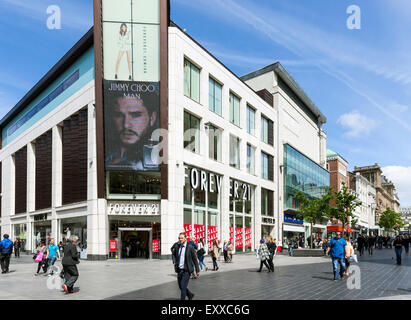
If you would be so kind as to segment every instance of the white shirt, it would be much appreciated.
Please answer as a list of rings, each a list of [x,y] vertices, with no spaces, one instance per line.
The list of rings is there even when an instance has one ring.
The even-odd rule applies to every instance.
[[[180,256],[179,267],[180,269],[184,269],[185,257],[185,253],[187,245],[187,243],[184,243],[186,244],[180,246],[179,251],[179,258]]]

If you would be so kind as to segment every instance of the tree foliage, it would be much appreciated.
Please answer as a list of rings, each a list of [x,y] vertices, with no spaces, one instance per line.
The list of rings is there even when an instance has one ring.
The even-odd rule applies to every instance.
[[[394,211],[388,208],[381,214],[378,225],[383,228],[387,230],[393,230],[393,229],[398,231],[400,228],[404,226],[404,225],[401,218],[401,214]]]
[[[295,199],[299,201],[299,206],[297,216],[304,219],[306,221],[311,224],[311,230],[313,229],[313,225],[317,223],[322,221],[325,217],[329,217],[330,207],[331,209],[330,202],[333,197],[332,193],[331,188],[327,187],[324,193],[320,199],[310,199],[304,192],[298,191],[295,195]],[[310,238],[311,237],[310,245],[312,248],[313,241],[311,232]]]
[[[336,208],[331,208],[329,217],[337,219],[341,221],[343,229],[343,237],[345,232],[345,227],[350,224],[356,224],[358,221],[354,214],[355,209],[363,203],[358,200],[356,196],[350,193],[348,188],[344,182],[342,182],[342,189],[338,192],[334,192],[334,196],[336,205]]]

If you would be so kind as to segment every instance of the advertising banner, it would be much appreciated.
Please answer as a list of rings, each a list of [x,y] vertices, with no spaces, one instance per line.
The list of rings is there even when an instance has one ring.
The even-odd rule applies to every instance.
[[[158,146],[159,141],[152,140],[152,133],[160,127],[159,115],[160,97],[160,7],[159,0],[102,0],[103,58],[104,73],[103,78],[105,152],[105,170],[130,171],[159,171]]]
[[[229,227],[229,241],[233,244],[234,243],[233,240],[233,227]]]
[[[243,228],[237,228],[236,226],[235,231],[236,242],[235,245],[237,247],[243,247]]]
[[[191,237],[192,235],[192,225],[190,224],[184,224],[184,231],[187,235],[187,237]]]
[[[245,243],[245,247],[251,247],[251,228],[245,228],[244,230],[245,236],[244,234]]]
[[[109,245],[109,252],[116,252],[117,250],[117,241],[115,240],[110,240]]]
[[[194,227],[194,232],[195,244],[196,242],[196,245],[200,238],[205,239],[205,226],[203,225],[195,224]]]
[[[152,240],[152,244],[153,252],[159,252],[159,240]]]
[[[213,240],[217,240],[217,227],[215,226],[208,226],[208,239],[209,249],[211,249],[213,241]]]

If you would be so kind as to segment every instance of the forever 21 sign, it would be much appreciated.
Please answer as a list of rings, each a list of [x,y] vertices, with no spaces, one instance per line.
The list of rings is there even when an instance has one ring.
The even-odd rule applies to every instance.
[[[207,191],[211,193],[221,193],[222,183],[223,177],[219,175],[199,169],[186,166],[185,165],[185,169],[189,172],[184,175],[189,179],[191,188],[196,190],[199,189],[202,191]],[[230,179],[230,196],[236,200],[251,200],[251,187],[249,184]]]

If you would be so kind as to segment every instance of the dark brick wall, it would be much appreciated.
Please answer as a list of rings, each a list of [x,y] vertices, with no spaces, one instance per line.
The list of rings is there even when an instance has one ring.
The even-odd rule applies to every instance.
[[[27,145],[25,147],[16,152],[14,156],[15,160],[15,213],[17,214],[21,213],[25,213],[27,208],[27,149]]]
[[[36,139],[35,150],[36,157],[35,164],[35,210],[50,208],[52,203],[51,195],[52,193],[52,131],[50,130]]]
[[[72,116],[64,121],[63,132],[63,178],[62,203],[66,204],[84,201],[87,200],[87,150],[88,137],[87,118],[88,114],[87,109],[83,109],[77,114]]]

